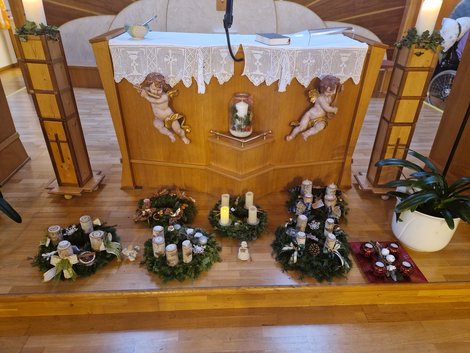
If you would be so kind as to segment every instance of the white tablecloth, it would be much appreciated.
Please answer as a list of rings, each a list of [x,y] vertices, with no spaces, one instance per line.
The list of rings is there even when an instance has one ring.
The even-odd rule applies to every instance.
[[[228,81],[234,74],[234,63],[227,48],[225,34],[174,33],[170,32],[149,32],[144,40],[135,40],[126,33],[110,40],[109,43],[114,69],[115,82],[119,82],[124,78],[135,85],[141,83],[149,72],[163,73],[171,87],[182,81],[186,87],[191,87],[193,77],[198,86],[198,93],[205,93],[205,85],[209,83],[213,76],[222,84]],[[360,78],[364,61],[367,51],[367,45],[340,34],[309,36],[308,31],[291,35],[291,44],[283,46],[268,46],[255,41],[255,35],[231,35],[232,50],[235,54],[242,44],[245,59],[243,75],[247,76],[252,83],[257,86],[264,82],[268,85],[278,81],[278,91],[284,92],[287,86],[294,78],[306,88],[315,77],[322,77],[326,75],[334,75],[343,82],[350,78],[357,84]]]

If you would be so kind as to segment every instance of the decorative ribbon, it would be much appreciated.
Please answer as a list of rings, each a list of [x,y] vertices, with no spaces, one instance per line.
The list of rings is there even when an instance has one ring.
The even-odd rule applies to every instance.
[[[341,248],[341,244],[337,241],[332,249],[327,248],[328,252],[329,252],[334,255],[332,256],[337,256],[341,263],[342,268],[343,267],[345,267],[349,270],[350,266],[348,263],[340,253],[339,250]]]
[[[107,233],[100,247],[100,251],[107,251],[105,252],[115,255],[117,258],[119,262],[120,260],[121,247],[120,243],[112,241],[112,235],[111,233]]]
[[[289,258],[289,263],[293,264],[297,263],[298,255],[298,246],[295,246],[292,242],[288,245],[284,246],[281,250],[281,252],[293,250],[295,251],[292,254],[290,260]]]
[[[50,262],[54,267],[50,269],[43,274],[44,282],[50,281],[53,277],[60,277],[60,275],[63,271],[65,279],[70,279],[70,278],[74,280],[77,276],[76,272],[73,269],[72,265],[78,263],[78,257],[74,254],[64,258],[60,258],[59,256],[55,255],[52,256]]]

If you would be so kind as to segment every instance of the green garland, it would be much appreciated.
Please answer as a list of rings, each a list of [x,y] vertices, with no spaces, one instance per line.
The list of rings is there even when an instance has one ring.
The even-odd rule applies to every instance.
[[[165,244],[170,244],[172,243],[177,245],[179,261],[177,265],[173,267],[168,266],[165,256],[155,257],[153,252],[152,239],[148,239],[144,245],[144,252],[142,264],[146,264],[147,270],[156,274],[165,282],[173,280],[183,281],[189,278],[194,279],[198,278],[200,274],[210,269],[215,262],[221,262],[220,254],[221,248],[216,241],[213,235],[206,232],[199,228],[193,229],[193,234],[188,234],[187,227],[169,226],[164,228],[165,236]],[[182,251],[181,249],[183,240],[190,240],[193,245],[193,250],[192,261],[189,263],[184,263],[182,259]],[[207,244],[203,246],[199,245],[198,238],[193,235],[200,233],[207,237]]]
[[[430,49],[435,53],[443,41],[443,37],[441,36],[439,31],[435,30],[431,32],[428,30],[424,31],[420,36],[417,31],[416,26],[408,30],[406,35],[394,44],[397,48],[407,47],[410,48],[414,45],[420,49]],[[422,52],[418,52],[414,54],[418,56],[423,54]]]
[[[320,282],[326,280],[330,283],[334,277],[345,277],[352,267],[352,262],[349,257],[351,251],[347,239],[347,234],[341,229],[337,227],[334,232],[337,242],[336,254],[324,249],[325,237],[323,233],[324,223],[316,221],[311,217],[306,230],[307,236],[305,246],[299,246],[295,239],[295,221],[290,220],[286,225],[278,227],[275,233],[275,239],[272,244],[273,254],[275,258],[282,266],[284,271],[297,270],[301,272],[301,279],[305,275],[313,277]]]
[[[58,27],[46,25],[42,23],[39,24],[39,26],[33,21],[26,21],[24,25],[20,27],[16,28],[16,33],[21,41],[26,42],[28,35],[45,35],[49,39],[57,41],[59,40],[60,33]]]
[[[157,225],[166,226],[176,224],[187,224],[192,222],[197,212],[195,200],[179,190],[171,191],[164,189],[144,199],[138,200],[138,208],[134,217],[134,222],[146,222],[148,226],[152,228]]]
[[[245,197],[243,194],[242,196],[230,197],[230,216],[231,224],[227,226],[222,226],[219,224],[220,216],[220,201],[218,201],[210,212],[208,218],[210,223],[217,232],[221,235],[240,240],[255,240],[266,229],[267,223],[267,213],[257,205],[257,216],[260,222],[256,225],[251,225],[247,223],[248,211],[245,207]]]
[[[74,224],[65,229],[62,230],[63,240],[68,240],[72,246],[75,246],[79,248],[81,252],[89,251],[94,252],[91,247],[89,235],[84,233],[80,225],[81,224]],[[92,265],[87,265],[80,263],[74,264],[72,267],[78,277],[85,277],[93,274],[115,258],[115,255],[105,251],[95,252],[95,259]],[[32,260],[32,265],[38,267],[41,272],[45,273],[54,266],[50,264],[50,257],[44,257],[43,254],[47,254],[56,251],[57,247],[48,242],[47,241],[47,233],[44,240],[40,244],[37,255]],[[93,225],[94,230],[101,230],[105,232],[105,234],[111,234],[111,242],[119,242],[119,238],[117,235],[115,226],[108,226],[105,224],[97,225]],[[54,277],[57,279],[65,279],[62,272],[60,272]],[[72,231],[74,227],[76,230]]]
[[[303,199],[301,193],[301,186],[297,186],[292,188],[288,191],[290,196],[286,204],[287,208],[289,212],[296,213],[296,209],[297,203]],[[330,216],[327,207],[323,205],[322,207],[318,208],[313,208],[307,209],[302,213],[308,217],[312,217],[318,220],[322,220],[323,222]],[[347,220],[346,217],[349,211],[348,204],[342,192],[337,188],[336,193],[337,200],[336,205],[340,207],[341,215],[340,219],[335,219],[338,221],[341,219]],[[320,198],[323,200],[326,191],[326,187],[312,187],[312,193],[314,200]]]

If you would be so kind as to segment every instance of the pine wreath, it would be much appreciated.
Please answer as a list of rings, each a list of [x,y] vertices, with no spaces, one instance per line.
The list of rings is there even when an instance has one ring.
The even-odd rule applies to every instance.
[[[115,226],[109,226],[104,223],[100,225],[94,224],[93,226],[94,230],[102,230],[110,238],[106,241],[117,243],[113,244],[115,247],[115,253],[110,253],[106,251],[94,252],[90,244],[89,235],[84,232],[79,224],[74,224],[66,228],[61,231],[63,240],[68,240],[75,249],[74,253],[78,251],[80,258],[80,254],[85,255],[94,256],[94,261],[90,264],[85,264],[81,262],[71,265],[75,275],[71,278],[90,276],[110,262],[120,254],[119,238],[117,235]],[[45,273],[54,267],[51,263],[51,259],[58,247],[51,244],[47,239],[47,233],[44,240],[40,244],[37,255],[32,259],[32,265],[38,267],[41,272]],[[65,279],[63,272],[60,272],[53,278],[58,279]],[[118,256],[118,261],[121,259]]]
[[[164,228],[164,232],[165,244],[176,244],[178,252],[178,264],[172,267],[168,266],[165,255],[154,257],[152,239],[148,239],[144,245],[144,252],[142,264],[146,264],[147,270],[156,274],[165,282],[173,280],[183,281],[187,279],[194,279],[198,278],[200,274],[209,270],[215,262],[221,262],[220,254],[221,248],[216,241],[213,235],[199,228],[192,229],[192,228],[176,226],[169,226]],[[188,263],[183,263],[182,250],[182,242],[189,239],[193,247],[192,261]],[[204,235],[207,239],[207,243],[201,246],[198,235]]]
[[[253,225],[247,223],[248,211],[245,207],[245,195],[234,197],[231,196],[229,205],[230,209],[230,216],[231,224],[226,226],[222,226],[219,224],[220,216],[220,200],[218,201],[210,212],[208,218],[210,223],[218,234],[240,240],[255,240],[259,235],[263,233],[267,225],[267,213],[257,205],[257,216],[259,220],[259,224]]]
[[[297,204],[299,201],[302,202],[303,198],[301,194],[301,188],[299,185],[289,189],[289,198],[286,204],[287,208],[289,212],[296,213]],[[331,216],[331,210],[327,209],[326,205],[322,205],[322,206],[318,208],[308,207],[301,213],[309,217],[313,217],[318,220],[325,220]],[[336,204],[341,212],[341,216],[337,218],[337,222],[341,218],[345,219],[349,211],[348,204],[341,190],[337,189],[336,192],[336,197],[337,199]],[[326,187],[312,187],[312,193],[314,201],[319,199],[323,200],[326,192]]]
[[[152,228],[157,225],[166,226],[178,223],[183,224],[187,224],[192,222],[197,212],[195,200],[178,189],[171,191],[164,189],[146,198],[138,201],[138,208],[135,213],[134,220],[136,222],[145,222]]]
[[[331,282],[334,277],[345,277],[351,268],[352,262],[349,257],[351,251],[347,239],[347,235],[341,228],[337,227],[334,232],[337,242],[336,252],[330,251],[324,248],[325,238],[323,231],[324,223],[309,218],[309,222],[306,230],[307,236],[305,246],[299,246],[295,238],[295,222],[290,221],[283,226],[278,227],[275,233],[275,239],[272,244],[273,254],[275,258],[281,265],[285,271],[296,270],[301,271],[301,278],[306,275],[313,277],[319,281],[326,281]]]

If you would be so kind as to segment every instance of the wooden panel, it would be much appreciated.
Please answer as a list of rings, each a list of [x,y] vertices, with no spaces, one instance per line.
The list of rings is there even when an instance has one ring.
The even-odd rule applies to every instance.
[[[425,90],[427,86],[427,80],[429,75],[429,71],[422,71],[410,72],[408,71],[405,76],[404,81],[405,79],[402,92],[399,93],[404,96],[416,96],[416,97],[425,95]]]
[[[94,67],[69,66],[69,72],[73,88],[74,87],[99,88],[102,89],[103,87],[99,74],[98,69]]]
[[[71,152],[69,146],[66,142],[51,142],[50,147],[52,154],[53,160],[56,166],[56,169],[58,173],[57,178],[61,185],[78,185],[78,181],[73,163]]]
[[[82,129],[78,115],[75,115],[66,120],[66,124],[70,140],[71,145],[74,155],[74,163],[76,163],[76,171],[78,180],[80,185],[84,185],[87,181],[91,179],[93,175],[86,146]]]
[[[54,87],[53,83],[51,79],[51,74],[49,70],[49,66],[47,64],[35,63],[25,63],[28,70],[31,81],[32,88],[36,90],[43,90],[52,91]]]
[[[389,94],[386,99],[384,106],[383,115],[384,118],[391,122],[400,123],[411,123],[415,121],[418,115],[417,113],[421,102],[417,99],[397,99],[393,94]]]
[[[61,113],[60,113],[56,95],[52,94],[36,94],[35,97],[38,103],[40,113],[40,117],[44,118],[48,118],[61,119]]]
[[[67,142],[67,138],[62,122],[58,121],[59,122],[49,121],[43,121],[43,124],[49,141],[55,141],[57,137],[60,141]]]
[[[20,41],[20,45],[24,56],[24,59],[31,60],[46,60],[46,53],[44,50],[42,41],[38,38],[30,37],[26,42],[22,41]]]

